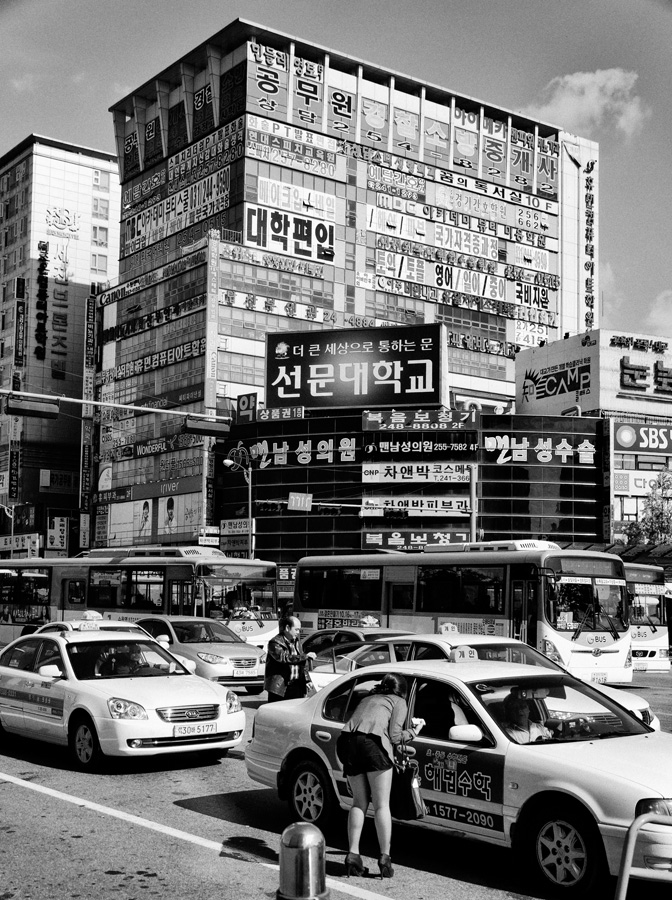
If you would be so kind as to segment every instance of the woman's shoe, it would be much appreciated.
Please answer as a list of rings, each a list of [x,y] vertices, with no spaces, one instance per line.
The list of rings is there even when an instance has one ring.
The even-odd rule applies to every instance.
[[[380,872],[380,878],[392,878],[394,873],[392,865],[390,855],[381,855],[378,861]]]
[[[360,855],[349,852],[346,856],[345,861],[346,877],[359,876],[368,874],[368,869],[364,866]]]

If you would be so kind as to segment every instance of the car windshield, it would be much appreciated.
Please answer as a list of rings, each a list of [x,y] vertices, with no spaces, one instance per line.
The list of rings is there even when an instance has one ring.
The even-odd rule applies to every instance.
[[[115,637],[107,641],[85,642],[72,643],[67,646],[67,653],[76,678],[80,680],[160,676],[171,675],[186,675],[191,674],[180,663],[157,642],[150,640],[146,641]]]
[[[239,643],[243,642],[240,636],[224,625],[216,621],[181,620],[171,622],[178,642],[187,644],[194,643]]]
[[[540,674],[537,678],[510,678],[476,682],[467,686],[511,740],[519,744],[538,743],[560,743],[587,740],[620,738],[629,735],[649,733],[651,729],[600,692],[569,675]]]

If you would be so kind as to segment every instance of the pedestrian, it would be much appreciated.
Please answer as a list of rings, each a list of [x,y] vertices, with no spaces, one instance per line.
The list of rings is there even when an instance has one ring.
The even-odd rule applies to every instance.
[[[406,701],[407,685],[404,676],[390,673],[360,702],[338,738],[337,753],[342,764],[353,796],[353,803],[348,814],[348,853],[345,860],[346,876],[367,874],[359,852],[359,845],[370,794],[374,810],[374,819],[380,853],[378,862],[381,878],[392,878],[393,870],[390,855],[392,820],[389,803],[394,763],[394,746],[414,738],[424,724],[424,720],[414,718],[410,729],[404,728],[408,710]]]
[[[308,690],[308,678],[307,669],[310,661],[316,657],[315,652],[303,653],[299,643],[301,628],[300,620],[294,616],[281,617],[279,624],[279,634],[269,640],[264,685],[268,695],[268,702],[306,697]]]

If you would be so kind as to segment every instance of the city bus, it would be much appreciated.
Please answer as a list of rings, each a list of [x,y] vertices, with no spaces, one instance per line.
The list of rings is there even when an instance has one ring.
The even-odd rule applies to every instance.
[[[427,546],[422,553],[393,552],[374,554],[305,557],[297,563],[294,609],[307,633],[315,629],[378,624],[382,627],[419,633],[455,630],[464,634],[466,645],[470,633],[516,637],[530,644],[580,678],[597,683],[627,683],[632,681],[632,659],[624,564],[618,556],[600,552],[563,549],[550,541],[514,540]]]
[[[664,570],[661,566],[636,564],[625,562],[625,569],[630,608],[630,626],[632,642],[633,671],[670,672],[670,654],[666,604],[666,587]]]
[[[216,548],[200,546],[170,547],[138,547],[97,549],[73,558],[36,558],[4,560],[0,563],[0,645],[51,621],[81,618],[86,611],[93,610],[105,617],[133,621],[149,614],[204,616],[227,620],[231,628],[252,642],[265,642],[277,632],[276,564],[268,561],[231,558]]]

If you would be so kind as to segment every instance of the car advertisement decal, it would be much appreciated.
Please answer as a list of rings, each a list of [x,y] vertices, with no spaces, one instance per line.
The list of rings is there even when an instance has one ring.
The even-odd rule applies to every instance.
[[[30,691],[22,691],[0,688],[0,697],[4,697],[16,701],[24,707],[25,711],[35,712],[44,715],[49,715],[58,718],[63,718],[64,710],[64,703],[62,698],[45,696],[42,694],[34,693]]]
[[[504,822],[501,814],[503,799],[504,758],[493,753],[461,748],[454,750],[445,745],[431,745],[423,749],[416,744],[422,792],[430,815],[447,823],[452,822],[492,831],[504,832]]]

